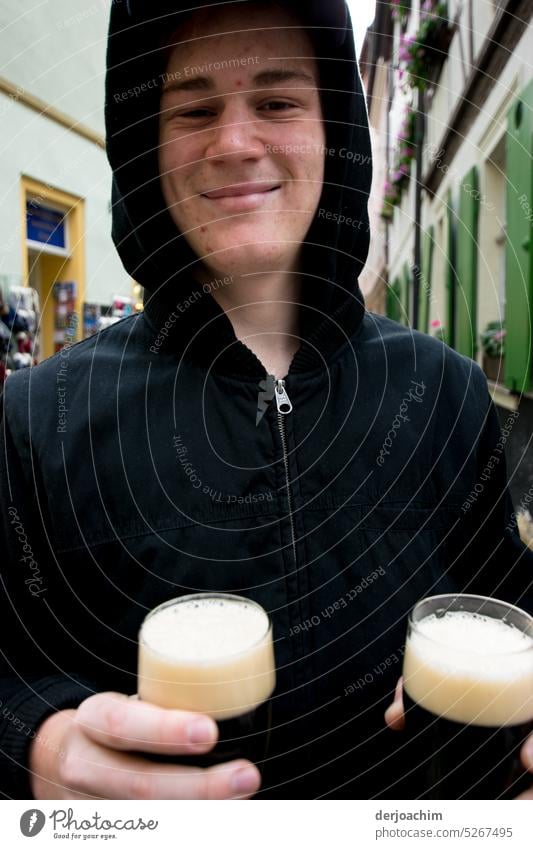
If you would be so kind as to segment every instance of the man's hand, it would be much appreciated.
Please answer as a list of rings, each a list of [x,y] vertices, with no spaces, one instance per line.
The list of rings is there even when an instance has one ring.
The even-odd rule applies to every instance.
[[[397,682],[394,699],[392,703],[387,709],[385,713],[385,720],[390,729],[395,730],[403,730],[405,725],[405,721],[403,701],[403,677],[400,677]]]
[[[62,710],[43,721],[30,747],[30,767],[33,796],[37,799],[214,799],[247,798],[255,793],[260,786],[261,778],[257,767],[245,760],[237,760],[204,769],[193,767],[151,762],[136,752],[157,753],[179,756],[204,754],[213,748],[218,736],[217,724],[209,717],[184,711],[161,708],[111,691],[92,696],[81,703],[77,710]]]
[[[385,716],[386,725],[393,730],[403,730],[405,726],[405,719],[403,701],[403,679],[401,676],[397,683],[394,699],[390,706],[386,709]],[[521,751],[521,761],[524,767],[529,771],[533,773],[533,735],[532,733],[523,745]],[[533,783],[530,789],[514,798],[520,800],[529,800],[533,799]]]
[[[531,734],[523,745],[521,751],[520,756],[521,762],[528,771],[533,773],[533,734]],[[528,790],[516,797],[517,800],[529,800],[533,799],[533,783]]]

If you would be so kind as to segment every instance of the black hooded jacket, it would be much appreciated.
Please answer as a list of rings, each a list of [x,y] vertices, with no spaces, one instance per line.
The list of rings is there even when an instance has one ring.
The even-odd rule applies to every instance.
[[[162,199],[157,170],[157,119],[162,68],[160,40],[179,23],[179,4],[130,0],[112,4],[108,51],[106,110],[108,155],[113,171],[113,240],[128,272],[145,287],[145,312],[123,320],[90,339],[71,346],[32,369],[13,374],[6,382],[0,456],[3,494],[0,701],[1,790],[6,797],[29,798],[28,746],[40,722],[55,709],[74,707],[95,691],[136,692],[137,633],[146,612],[163,601],[190,592],[217,590],[246,595],[260,602],[272,616],[277,668],[271,748],[258,798],[408,798],[416,792],[410,779],[417,743],[386,729],[383,718],[401,671],[407,614],[422,596],[461,589],[502,597],[533,611],[531,555],[520,543],[506,486],[504,444],[515,417],[502,433],[480,368],[439,342],[365,310],[357,281],[370,243],[367,208],[372,172],[368,117],[345,4],[319,0],[297,7],[316,44],[328,150],[322,197],[303,246],[302,340],[283,385],[293,410],[279,409],[265,367],[236,335],[227,316],[192,274],[198,260],[173,224]]]

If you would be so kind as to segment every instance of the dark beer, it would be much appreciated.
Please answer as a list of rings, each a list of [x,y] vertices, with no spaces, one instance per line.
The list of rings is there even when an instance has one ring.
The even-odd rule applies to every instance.
[[[448,596],[425,599],[415,607],[410,619],[404,662],[404,704],[406,715],[406,730],[417,752],[416,765],[409,763],[406,768],[417,797],[431,799],[482,799],[513,798],[533,783],[533,778],[520,763],[519,749],[533,728],[533,620],[527,613],[503,602],[477,596]]]
[[[260,766],[267,753],[271,708],[270,697],[275,687],[275,670],[271,622],[261,605],[242,597],[221,593],[201,593],[174,599],[156,608],[144,620],[139,637],[138,697],[160,706],[202,713],[211,716],[219,726],[219,741],[211,752],[197,756],[159,756],[156,760],[204,767],[239,758],[247,758]]]

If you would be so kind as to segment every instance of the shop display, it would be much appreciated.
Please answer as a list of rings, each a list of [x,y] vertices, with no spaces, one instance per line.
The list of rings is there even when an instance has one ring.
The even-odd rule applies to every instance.
[[[76,282],[68,281],[70,282],[56,282],[54,285],[55,309],[54,332],[54,350],[57,354],[66,344],[75,341],[77,334],[78,317],[76,311]]]
[[[11,286],[7,293],[0,289],[0,385],[4,382],[8,375],[13,371],[33,365],[37,363],[39,351],[38,336],[40,317],[39,299],[37,291],[31,287],[17,286]]]
[[[83,312],[83,338],[89,338],[96,333],[100,330],[99,321],[101,317],[102,308],[100,304],[84,303]]]

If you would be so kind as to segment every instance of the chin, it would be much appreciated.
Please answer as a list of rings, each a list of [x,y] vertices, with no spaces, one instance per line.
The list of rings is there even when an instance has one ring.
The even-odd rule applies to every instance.
[[[257,233],[240,234],[241,237],[234,247],[228,246],[229,237],[220,240],[209,240],[209,251],[199,251],[205,258],[205,263],[218,273],[231,274],[238,276],[255,272],[270,272],[286,268],[291,264],[292,256],[288,256],[285,251],[280,250],[279,237],[275,238],[273,234]],[[257,244],[260,240],[264,241],[271,240],[271,244]]]

